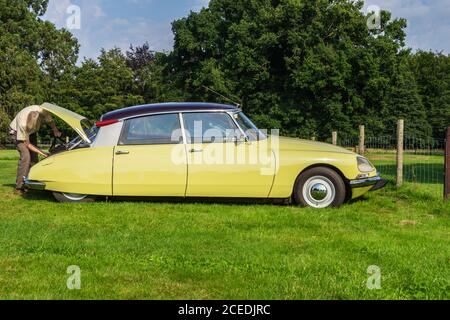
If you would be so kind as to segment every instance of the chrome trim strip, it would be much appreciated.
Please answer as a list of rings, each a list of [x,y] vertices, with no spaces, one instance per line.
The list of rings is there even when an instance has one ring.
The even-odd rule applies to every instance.
[[[246,139],[247,143],[251,141],[249,136],[248,135],[239,124],[235,118],[234,115],[242,113],[245,113],[240,109],[238,110],[236,110],[227,112],[231,117],[242,133]],[[254,124],[252,125],[254,125],[256,129],[258,134],[258,137],[257,141],[263,141],[268,139],[268,135],[267,134],[263,134],[259,128]],[[259,135],[266,137],[263,139],[260,138]]]
[[[182,131],[184,149],[185,149],[186,172],[185,188],[184,195],[186,197],[188,189],[189,171],[189,163],[188,146],[187,135],[185,127],[183,112],[179,112],[179,115],[180,127]],[[191,141],[189,141],[190,145]]]
[[[122,121],[123,121],[131,119],[149,116],[155,115],[170,114],[189,113],[203,113],[218,112],[227,113],[230,111],[226,109],[204,110],[198,109],[197,109],[193,109],[191,110],[181,111],[179,110],[175,111],[157,112],[153,112],[136,115],[119,119],[117,120]]]
[[[35,181],[31,181],[27,179],[24,179],[24,183],[25,187],[34,190],[45,190],[46,185],[44,184],[46,183]]]
[[[350,182],[350,186],[352,189],[356,188],[360,188],[372,186],[376,185],[378,182],[382,180],[380,176],[378,176],[374,177],[365,179],[357,180],[351,180]]]
[[[241,133],[245,139],[245,141],[249,141],[249,138],[237,121],[234,116],[234,115],[238,113],[239,112],[227,112],[227,113],[231,118],[235,125]]]
[[[78,134],[84,141],[90,145],[92,144],[91,140],[87,137],[85,133],[80,131],[78,128],[74,128],[75,130]]]
[[[180,111],[179,115],[180,127],[182,131],[183,144],[186,145],[188,144],[187,137],[185,129],[183,114]]]

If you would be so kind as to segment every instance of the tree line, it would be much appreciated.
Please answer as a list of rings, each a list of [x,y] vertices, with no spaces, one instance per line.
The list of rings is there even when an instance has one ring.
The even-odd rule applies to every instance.
[[[173,22],[174,46],[171,52],[153,52],[148,43],[131,46],[126,52],[119,49],[101,50],[97,59],[85,59],[77,65],[79,46],[77,39],[67,30],[57,28],[51,23],[41,19],[47,8],[48,0],[0,0],[0,117],[1,137],[6,135],[10,121],[20,109],[28,105],[52,102],[95,120],[107,111],[145,103],[176,101],[230,102],[205,88],[210,88],[239,103],[261,128],[279,128],[283,134],[296,137],[326,139],[336,129],[343,138],[356,136],[359,124],[365,124],[369,135],[386,135],[394,132],[396,120],[402,117],[406,122],[406,134],[442,139],[446,126],[450,125],[450,55],[428,51],[413,52],[405,46],[407,21],[403,19],[392,19],[390,12],[382,11],[379,28],[369,29],[367,23],[368,15],[362,13],[363,2],[346,0],[211,0],[208,7]]]

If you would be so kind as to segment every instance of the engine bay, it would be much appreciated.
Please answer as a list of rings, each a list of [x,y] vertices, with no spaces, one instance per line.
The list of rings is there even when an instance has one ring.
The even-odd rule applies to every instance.
[[[81,137],[77,137],[74,139],[68,142],[64,141],[64,139],[56,137],[53,140],[51,147],[49,148],[49,152],[50,156],[77,149],[85,148],[89,148],[90,144],[86,143]]]

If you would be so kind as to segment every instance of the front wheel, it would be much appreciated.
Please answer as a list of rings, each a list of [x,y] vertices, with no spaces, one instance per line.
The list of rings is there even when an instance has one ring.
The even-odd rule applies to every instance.
[[[340,175],[330,168],[322,167],[317,167],[309,170],[300,175],[297,180],[294,192],[294,198],[297,204],[302,206],[322,209],[323,208],[338,208],[343,204],[346,198],[346,189],[345,184]]]
[[[58,202],[65,203],[84,203],[93,202],[96,200],[95,197],[86,195],[67,193],[53,192],[53,194],[55,198]]]

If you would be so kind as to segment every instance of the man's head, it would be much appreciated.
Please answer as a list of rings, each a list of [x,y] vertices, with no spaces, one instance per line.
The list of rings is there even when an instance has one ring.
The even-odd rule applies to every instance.
[[[31,112],[30,112],[27,119],[27,131],[29,132],[36,129],[37,128],[39,128],[40,124],[40,113],[35,111]]]

